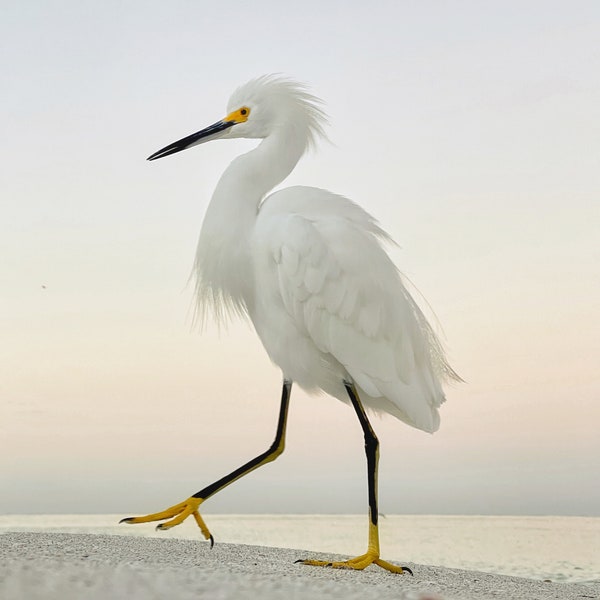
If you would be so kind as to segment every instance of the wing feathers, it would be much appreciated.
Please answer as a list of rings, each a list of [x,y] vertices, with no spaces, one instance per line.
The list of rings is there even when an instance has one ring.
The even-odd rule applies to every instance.
[[[286,310],[299,330],[325,355],[330,356],[343,365],[356,384],[370,397],[386,399],[396,407],[392,412],[413,425],[429,431],[436,427],[437,407],[444,400],[440,384],[437,380],[439,365],[431,365],[437,356],[443,367],[446,363],[432,343],[432,331],[422,323],[422,315],[408,294],[394,265],[380,245],[380,238],[388,239],[366,212],[346,200],[331,194],[319,204],[293,200],[296,187],[284,191],[289,197],[278,207],[273,194],[263,215],[271,220],[268,237],[271,260],[276,269],[280,297]]]

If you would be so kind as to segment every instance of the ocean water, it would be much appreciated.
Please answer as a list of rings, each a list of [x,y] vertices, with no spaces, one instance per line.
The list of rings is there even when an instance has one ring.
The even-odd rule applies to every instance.
[[[380,532],[382,557],[399,563],[412,562],[564,582],[600,583],[600,517],[577,517],[388,515],[380,517]],[[205,514],[205,520],[217,543],[222,542],[293,548],[300,549],[299,558],[310,558],[310,550],[357,556],[365,551],[367,538],[367,517],[354,515],[225,515]],[[8,531],[45,531],[195,539],[205,544],[192,518],[168,532],[156,532],[152,524],[132,525],[118,525],[119,519],[126,515],[0,515],[0,533]]]

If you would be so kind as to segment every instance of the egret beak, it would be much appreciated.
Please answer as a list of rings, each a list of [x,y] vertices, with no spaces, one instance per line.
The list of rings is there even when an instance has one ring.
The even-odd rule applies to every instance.
[[[221,137],[222,133],[232,126],[236,124],[236,121],[223,119],[202,130],[168,145],[160,150],[149,156],[147,160],[152,161],[181,151],[193,146]]]

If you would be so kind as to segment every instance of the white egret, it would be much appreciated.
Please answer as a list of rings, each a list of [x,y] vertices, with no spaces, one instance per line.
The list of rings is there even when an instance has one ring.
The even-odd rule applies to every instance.
[[[282,398],[275,440],[267,451],[178,504],[152,515],[122,519],[129,524],[165,520],[157,529],[169,529],[193,515],[206,539],[214,540],[197,509],[205,500],[251,471],[277,458],[284,450],[287,411],[293,381],[308,391],[322,390],[354,407],[364,433],[368,472],[369,533],[367,553],[343,562],[304,560],[305,564],[343,568],[362,569],[373,563],[398,574],[409,570],[380,559],[377,496],[378,441],[364,409],[388,413],[418,429],[433,433],[439,426],[438,408],[445,399],[441,382],[458,377],[448,364],[436,335],[402,282],[401,275],[381,245],[391,239],[368,213],[350,200],[321,189],[295,186],[266,195],[288,176],[304,153],[323,133],[325,118],[320,102],[300,84],[277,76],[262,76],[238,88],[231,97],[225,118],[152,154],[148,160],[156,160],[210,140],[236,138],[261,138],[259,146],[235,159],[221,176],[204,218],[195,263],[197,301],[203,318],[212,313],[220,322],[235,314],[250,318],[271,360],[282,369],[283,379]]]

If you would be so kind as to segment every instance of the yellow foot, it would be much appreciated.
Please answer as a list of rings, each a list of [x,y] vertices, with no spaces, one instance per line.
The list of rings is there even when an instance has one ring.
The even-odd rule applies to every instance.
[[[136,524],[171,519],[156,526],[156,530],[166,530],[178,525],[184,521],[189,515],[193,516],[205,539],[211,541],[211,549],[214,544],[214,540],[202,518],[198,511],[199,506],[203,503],[203,498],[190,497],[185,501],[170,507],[163,511],[139,517],[130,517],[122,519],[119,523]]]
[[[368,552],[364,554],[346,561],[338,561],[334,562],[317,560],[299,560],[295,563],[301,563],[306,565],[346,569],[362,570],[371,564],[375,564],[393,573],[401,574],[407,572],[413,575],[412,570],[407,567],[403,567],[392,564],[379,558],[377,554],[372,552]]]

